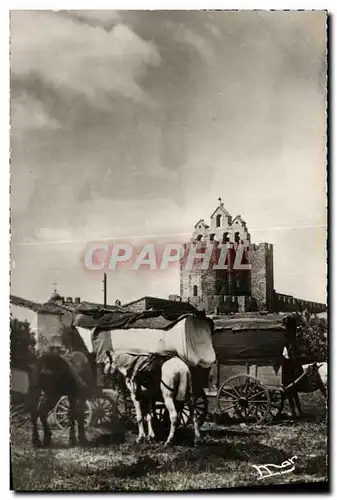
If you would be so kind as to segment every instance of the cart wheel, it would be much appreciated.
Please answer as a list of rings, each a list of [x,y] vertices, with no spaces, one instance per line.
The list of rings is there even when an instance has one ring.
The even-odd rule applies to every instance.
[[[254,377],[246,375],[240,375],[231,377],[223,383],[218,392],[217,401],[218,411],[226,413],[233,419],[255,424],[264,422],[268,417],[270,409],[270,399],[268,389],[263,385]]]
[[[27,411],[24,403],[20,403],[22,404],[11,405],[10,410],[10,421],[12,426],[16,428],[19,428],[29,421],[30,417],[29,413]]]
[[[165,429],[169,428],[170,424],[169,415],[165,405],[164,402],[160,401],[156,401],[154,405],[154,414],[156,423],[162,428],[166,428]]]
[[[117,405],[113,398],[103,394],[91,400],[92,410],[92,427],[104,427],[111,426],[114,418],[118,413]]]
[[[202,426],[206,419],[208,411],[208,400],[206,395],[203,391],[203,393],[195,397],[195,410],[198,418],[199,426]],[[164,403],[157,401],[155,405],[155,414],[157,421],[161,423],[164,427],[169,426],[169,416],[166,408]],[[186,426],[191,423],[191,415],[189,405],[185,402],[180,410],[179,408],[179,418],[178,425]]]
[[[270,403],[270,408],[269,412],[273,420],[280,416],[281,415],[284,408],[285,400],[285,393],[283,389],[282,388],[278,388],[276,389],[272,389],[269,391]]]
[[[204,391],[202,393],[194,397],[195,410],[197,417],[200,428],[204,423],[208,413],[208,399]],[[180,424],[187,427],[191,422],[191,417],[190,408],[186,402],[180,412]]]
[[[132,401],[130,397],[120,392],[117,392],[115,402],[119,416],[124,424],[128,427],[134,428],[136,425],[136,418],[135,409]]]
[[[55,421],[58,427],[62,430],[69,428],[69,401],[67,396],[62,396],[57,403],[54,410]],[[86,400],[85,403],[85,417],[84,415],[85,423],[86,428],[90,426],[92,421],[92,405],[90,401]]]

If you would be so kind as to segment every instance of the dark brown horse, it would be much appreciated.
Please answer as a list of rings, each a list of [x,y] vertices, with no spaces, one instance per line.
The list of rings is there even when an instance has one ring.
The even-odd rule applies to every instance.
[[[93,372],[93,367],[90,358],[85,354],[81,352],[73,352],[68,354],[46,353],[41,355],[32,367],[30,378],[29,401],[31,412],[32,434],[32,442],[34,446],[41,446],[37,425],[39,417],[42,424],[44,433],[43,440],[43,446],[50,446],[52,433],[47,421],[49,413],[54,407],[61,396],[67,396],[69,400],[69,419],[70,423],[69,442],[71,446],[77,444],[75,429],[75,420],[78,424],[78,437],[79,443],[83,445],[87,444],[84,426],[84,407],[85,401],[92,393],[94,381]]]

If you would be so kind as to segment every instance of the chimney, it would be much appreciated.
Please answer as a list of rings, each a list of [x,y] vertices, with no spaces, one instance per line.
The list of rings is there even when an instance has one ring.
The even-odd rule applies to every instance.
[[[72,297],[67,297],[66,300],[67,303],[72,303]]]
[[[80,297],[75,297],[74,301],[76,305],[77,304],[80,304],[81,302],[81,301]]]
[[[174,295],[169,295],[168,298],[168,300],[177,302],[181,302],[181,297],[179,295],[173,294]]]

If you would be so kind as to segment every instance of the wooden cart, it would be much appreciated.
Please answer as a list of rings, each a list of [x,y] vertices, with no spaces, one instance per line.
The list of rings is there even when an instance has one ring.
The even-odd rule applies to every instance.
[[[217,356],[217,371],[216,375],[217,395],[216,400],[217,412],[231,421],[259,424],[273,420],[282,413],[287,393],[292,386],[298,387],[306,379],[313,377],[317,372],[318,368],[315,363],[309,366],[302,376],[286,387],[281,385],[281,368],[283,351],[286,344],[290,328],[297,328],[294,324],[288,321],[289,317],[281,315],[271,315],[247,314],[243,316],[238,315],[213,317],[215,328],[213,339],[213,343]],[[229,377],[222,377],[222,367],[240,367],[239,372]]]

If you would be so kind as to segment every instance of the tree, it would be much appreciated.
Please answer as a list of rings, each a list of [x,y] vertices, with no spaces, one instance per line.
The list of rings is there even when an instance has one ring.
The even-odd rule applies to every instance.
[[[327,361],[328,344],[327,333],[328,331],[327,320],[323,318],[318,318],[316,315],[304,314],[301,318],[297,334],[298,346],[301,352],[305,355],[313,355],[317,357],[317,361]]]
[[[36,349],[35,351],[36,341],[34,335],[30,329],[30,325],[28,321],[21,321],[15,318],[11,318],[10,323],[10,336],[11,358],[11,367],[25,370],[33,363],[36,358]]]

